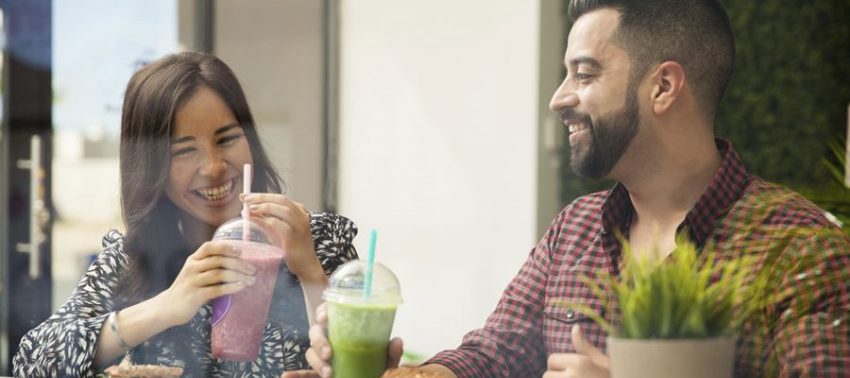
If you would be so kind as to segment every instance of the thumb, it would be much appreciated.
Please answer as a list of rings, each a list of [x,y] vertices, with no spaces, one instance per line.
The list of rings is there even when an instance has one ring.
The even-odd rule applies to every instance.
[[[401,338],[396,337],[391,340],[388,346],[387,368],[398,368],[403,352],[403,343]]]
[[[584,337],[579,325],[574,325],[571,330],[571,339],[576,353],[589,357],[593,362],[606,367],[608,366],[608,357],[600,350]]]

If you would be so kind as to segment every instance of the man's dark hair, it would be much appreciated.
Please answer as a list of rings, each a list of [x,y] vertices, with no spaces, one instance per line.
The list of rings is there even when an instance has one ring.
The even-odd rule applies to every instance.
[[[615,42],[626,50],[631,60],[630,85],[635,87],[650,68],[665,61],[675,61],[683,66],[703,114],[713,117],[719,105],[733,69],[735,56],[734,40],[728,16],[717,0],[571,0],[569,7],[570,17],[573,23],[583,15],[602,8],[611,8],[620,11],[620,24],[615,36]]]

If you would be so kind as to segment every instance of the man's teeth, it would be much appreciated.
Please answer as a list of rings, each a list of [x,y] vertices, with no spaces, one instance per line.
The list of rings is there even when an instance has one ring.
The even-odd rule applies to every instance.
[[[232,190],[233,184],[232,180],[227,183],[217,187],[199,189],[194,191],[204,198],[211,201],[220,200],[228,196]]]
[[[584,124],[580,123],[576,124],[569,124],[568,127],[569,133],[573,133],[584,130],[586,128]]]

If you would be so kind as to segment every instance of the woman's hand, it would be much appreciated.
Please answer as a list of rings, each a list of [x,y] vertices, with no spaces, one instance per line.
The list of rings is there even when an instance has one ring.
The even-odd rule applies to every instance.
[[[326,276],[316,255],[310,225],[309,215],[305,207],[300,203],[293,201],[281,194],[265,193],[251,193],[247,195],[242,194],[240,198],[248,206],[253,220],[262,227],[268,230],[278,241],[286,253],[285,262],[290,272],[296,275],[302,283],[326,283]]]
[[[234,246],[221,242],[205,242],[191,255],[187,259],[181,270],[170,287],[158,295],[165,318],[172,326],[184,324],[193,318],[201,307],[217,297],[236,293],[255,282],[256,269],[253,265],[238,258],[241,252]]]

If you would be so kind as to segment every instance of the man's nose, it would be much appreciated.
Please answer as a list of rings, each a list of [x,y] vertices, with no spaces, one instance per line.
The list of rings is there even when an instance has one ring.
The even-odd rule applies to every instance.
[[[579,99],[576,93],[570,88],[568,80],[564,80],[554,93],[550,101],[549,106],[550,110],[554,112],[559,112],[567,108],[572,108],[579,105]]]

